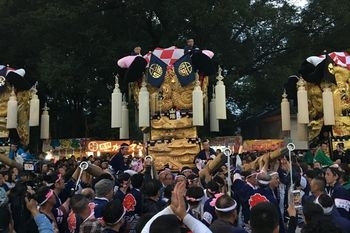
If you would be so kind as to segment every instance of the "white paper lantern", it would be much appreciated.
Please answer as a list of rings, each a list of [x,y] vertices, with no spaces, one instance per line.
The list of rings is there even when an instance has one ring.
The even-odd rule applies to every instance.
[[[335,125],[335,120],[334,107],[333,94],[330,88],[329,87],[325,87],[322,94],[323,102],[323,107],[324,121],[324,125]]]
[[[195,75],[197,76],[196,85],[192,93],[192,108],[193,116],[192,118],[193,122],[193,126],[203,126],[204,124],[203,102],[203,93],[201,89],[199,80],[198,79],[198,74]]]
[[[17,128],[17,114],[18,104],[15,92],[14,93],[14,88],[12,88],[12,91],[7,104],[7,117],[6,128],[9,129]]]
[[[287,98],[287,95],[285,90],[282,96],[283,97],[281,103],[281,117],[282,127],[282,131],[289,131],[291,129],[290,114],[290,104]]]
[[[48,109],[47,105],[46,103],[42,113],[41,118],[40,138],[43,139],[49,139],[49,127],[50,123],[49,116],[49,111],[48,113],[49,107]]]
[[[149,93],[147,89],[145,80],[143,80],[141,90],[140,88],[138,100],[139,104],[139,117],[138,115],[139,121],[139,127],[149,127],[150,125],[150,114],[149,97]]]
[[[224,77],[221,74],[222,70],[220,66],[219,68],[219,72],[217,77],[215,78],[218,80],[215,87],[216,100],[215,104],[216,108],[216,118],[219,119],[225,119],[227,118],[226,113],[226,93],[225,86],[222,80],[223,80]]]
[[[210,104],[209,103],[210,113],[210,131],[213,132],[219,132],[219,121],[216,117],[216,108],[215,104],[216,100],[215,97],[215,93],[213,92],[212,98]]]
[[[37,91],[36,87],[33,88],[32,97],[30,101],[30,105],[29,122],[29,126],[39,126],[40,108],[40,101],[38,98]]]
[[[115,78],[115,87],[112,94],[111,109],[111,128],[120,128],[122,125],[122,112],[121,114],[122,106],[122,94],[119,88],[118,79],[117,75]]]
[[[308,100],[307,91],[305,88],[305,81],[301,78],[300,78],[297,84],[298,86],[297,96],[298,104],[298,123],[304,124],[308,124],[309,122]]]
[[[129,113],[126,100],[124,98],[122,106],[122,125],[119,130],[119,138],[122,139],[129,139]]]

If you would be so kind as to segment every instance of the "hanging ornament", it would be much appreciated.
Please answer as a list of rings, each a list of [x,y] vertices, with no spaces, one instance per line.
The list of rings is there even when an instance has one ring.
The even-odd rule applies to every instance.
[[[39,126],[40,107],[40,102],[37,94],[37,88],[36,88],[38,83],[37,83],[33,86],[32,90],[32,94],[30,102],[30,107],[29,122],[29,126]]]
[[[298,89],[297,94],[298,112],[298,123],[304,124],[308,124],[309,122],[308,100],[307,91],[305,88],[305,82],[301,77],[297,83]]]
[[[122,109],[122,125],[120,129],[119,130],[119,139],[129,139],[129,114],[126,99],[125,95],[123,96]]]
[[[225,86],[222,80],[225,78],[222,75],[222,68],[220,67],[219,66],[218,75],[216,78],[218,80],[215,87],[216,99],[215,105],[216,107],[216,118],[219,119],[225,119],[227,118],[226,113],[226,93]]]
[[[209,105],[210,111],[210,131],[213,132],[219,132],[219,121],[216,117],[216,110],[215,101],[216,103],[215,94],[215,87],[213,87],[213,92],[211,101]]]
[[[7,108],[7,119],[6,128],[9,129],[17,128],[17,114],[18,104],[15,92],[14,91],[14,87],[12,87],[12,91],[8,101]]]
[[[40,138],[43,139],[49,139],[49,114],[48,112],[49,108],[47,107],[47,103],[45,103],[41,117],[41,123]]]
[[[121,112],[122,108],[122,94],[119,88],[118,77],[119,76],[115,75],[115,87],[112,94],[112,98],[111,105],[112,103],[111,110],[111,128],[120,128],[122,125],[122,116]]]
[[[149,99],[149,93],[147,89],[147,84],[145,80],[145,78],[144,77],[141,86],[142,86],[139,92],[138,102],[139,104],[139,113],[138,117],[139,121],[139,127],[149,127],[150,125],[150,121],[149,114],[150,116]]]
[[[290,114],[290,104],[287,98],[286,90],[284,90],[284,92],[282,96],[281,107],[281,117],[282,127],[282,131],[289,131],[291,129]]]
[[[193,122],[193,126],[202,126],[204,125],[203,114],[203,93],[201,89],[200,84],[198,73],[197,71],[196,76],[196,85],[192,93],[192,106],[193,118],[192,116]]]
[[[324,125],[335,125],[335,118],[334,109],[333,94],[330,88],[331,87],[325,87],[323,90],[322,96],[323,100],[323,107],[324,121]]]

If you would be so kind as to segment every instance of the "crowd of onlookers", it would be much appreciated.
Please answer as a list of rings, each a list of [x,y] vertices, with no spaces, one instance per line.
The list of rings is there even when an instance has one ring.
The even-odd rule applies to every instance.
[[[0,233],[45,232],[75,233],[100,232],[106,233],[117,232],[167,233],[191,232],[195,233],[210,232],[216,233],[231,232],[239,233],[248,232],[258,233],[283,232],[350,232],[350,192],[349,173],[350,154],[340,142],[330,158],[328,145],[323,142],[307,151],[295,152],[290,162],[288,156],[281,155],[278,159],[265,164],[260,170],[242,170],[241,163],[237,162],[238,155],[243,164],[254,160],[256,155],[250,154],[232,155],[232,164],[236,165],[229,168],[224,164],[212,172],[210,181],[201,180],[198,167],[182,167],[180,171],[172,171],[168,166],[160,170],[155,170],[153,157],[129,157],[127,144],[123,144],[117,154],[110,156],[75,158],[63,158],[54,163],[41,161],[37,171],[24,171],[15,167],[9,167],[5,164],[0,164]],[[206,162],[216,157],[207,141],[196,158]],[[83,171],[81,164],[87,162],[88,168]]]

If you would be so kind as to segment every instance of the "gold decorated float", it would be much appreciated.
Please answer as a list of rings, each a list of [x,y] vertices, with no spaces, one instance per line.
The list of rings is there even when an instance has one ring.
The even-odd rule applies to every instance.
[[[160,169],[167,165],[175,170],[180,169],[183,165],[194,166],[193,162],[194,158],[200,150],[197,128],[205,123],[196,123],[199,118],[197,117],[198,108],[202,118],[208,112],[208,75],[215,74],[215,69],[212,64],[211,59],[214,54],[210,51],[197,49],[190,51],[173,47],[167,48],[158,48],[144,56],[129,56],[119,59],[117,63],[119,67],[123,67],[127,70],[123,76],[127,80],[129,88],[129,94],[131,93],[138,108],[139,116],[139,126],[144,134],[144,141],[147,142],[147,154],[153,157],[157,169]],[[193,101],[194,95],[200,93],[199,103],[199,107],[194,107],[198,101]]]
[[[350,135],[350,71],[344,67],[334,66],[334,73],[336,81],[336,84],[331,84],[331,89],[333,93],[334,112],[335,120],[335,125],[332,126],[333,136],[336,137],[340,137]],[[330,85],[329,83],[323,82],[319,86],[311,83],[307,83],[307,87],[309,99],[309,111],[311,120],[309,126],[309,139],[315,138],[320,132],[323,125],[323,109],[322,94],[322,90],[325,85]]]
[[[299,76],[290,76],[286,87],[288,96],[298,102],[298,124],[308,129],[303,134],[303,141],[318,142],[321,140],[327,140],[333,143],[333,149],[338,142],[343,142],[346,148],[350,148],[350,61],[350,56],[348,52],[333,52],[318,56],[310,56],[303,62],[299,70]],[[282,124],[284,118],[282,113]]]
[[[192,106],[192,92],[195,86],[195,81],[184,87],[180,85],[173,68],[167,69],[163,83],[159,89],[147,84],[147,88],[150,94],[150,107],[151,119],[149,133],[148,154],[152,155],[155,159],[156,168],[161,168],[168,164],[174,169],[180,169],[183,165],[193,166],[193,159],[198,153],[200,149],[197,139],[198,138],[197,127],[192,125],[192,120],[190,113]],[[201,86],[204,96],[207,96],[208,77],[201,77]],[[133,83],[132,88],[136,103],[140,87],[137,83]]]
[[[0,138],[9,138],[9,130],[7,126],[8,108],[8,104],[12,91],[17,103],[17,127],[10,128],[18,133],[19,138],[10,138],[10,141],[15,141],[23,146],[27,146],[29,143],[29,119],[30,101],[33,93],[31,88],[33,84],[32,82],[27,80],[23,77],[25,73],[23,69],[15,70],[7,66],[0,66]]]

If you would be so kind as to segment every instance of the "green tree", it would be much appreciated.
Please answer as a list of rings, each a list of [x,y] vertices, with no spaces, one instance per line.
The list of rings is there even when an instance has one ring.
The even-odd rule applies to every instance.
[[[157,47],[184,46],[186,38],[193,37],[200,48],[209,49],[215,52],[214,61],[225,69],[225,83],[227,90],[229,116],[227,121],[221,121],[222,135],[231,135],[240,122],[248,117],[279,106],[284,83],[289,75],[296,74],[300,64],[307,56],[320,54],[324,50],[345,50],[347,46],[348,31],[346,27],[349,23],[349,6],[345,0],[336,1],[314,0],[304,9],[297,9],[285,0],[259,0],[255,1],[237,0],[180,0],[133,0],[125,1],[103,0],[51,0],[2,0],[0,4],[0,29],[4,36],[0,37],[0,62],[15,67],[24,67],[29,75],[38,79],[41,102],[47,102],[50,108],[53,138],[78,137],[116,138],[118,131],[110,128],[110,96],[114,86],[114,75],[117,71],[116,60],[129,54],[133,47],[141,45],[144,53]],[[134,130],[130,137],[141,137],[137,127],[130,128]],[[129,102],[130,116],[135,116],[135,106]],[[210,85],[215,85],[215,77],[210,77]],[[134,117],[130,117],[131,123],[135,126]],[[204,128],[202,134],[210,134]]]

